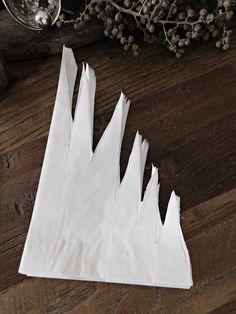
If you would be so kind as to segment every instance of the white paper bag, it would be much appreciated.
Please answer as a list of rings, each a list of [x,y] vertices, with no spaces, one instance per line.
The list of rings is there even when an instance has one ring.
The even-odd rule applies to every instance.
[[[74,120],[72,118],[71,105],[74,86],[77,73],[77,67],[72,50],[64,46],[57,95],[41,175],[31,222],[20,265],[19,272],[31,276],[99,281],[182,288],[190,288],[192,281],[191,266],[188,252],[180,226],[180,201],[173,191],[170,198],[164,226],[161,221],[158,205],[159,194],[158,173],[156,168],[152,166],[152,174],[143,199],[141,201],[142,181],[148,148],[148,144],[137,132],[124,178],[120,183],[120,155],[122,140],[129,108],[129,102],[122,92],[112,117],[94,153],[92,149],[94,104],[96,81],[94,71],[87,65],[83,68]]]

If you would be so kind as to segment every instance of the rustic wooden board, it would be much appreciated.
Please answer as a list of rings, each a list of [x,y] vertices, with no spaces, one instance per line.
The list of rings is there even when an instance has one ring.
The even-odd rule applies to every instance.
[[[173,187],[182,198],[182,224],[192,260],[194,284],[193,288],[187,291],[183,290],[73,281],[28,278],[17,273],[20,259],[33,207],[54,102],[60,63],[60,55],[39,60],[10,63],[9,67],[12,77],[11,85],[0,96],[0,313],[92,313],[206,313],[212,311],[216,313],[227,313],[235,309],[236,295],[236,154],[236,38],[234,36],[231,49],[226,53],[215,50],[212,43],[194,48],[181,61],[173,59],[161,49],[145,49],[137,60],[124,53],[117,43],[105,41],[75,51],[78,62],[86,61],[95,69],[98,81],[97,85],[94,140],[96,144],[110,118],[121,89],[132,101],[126,129],[121,160],[122,175],[124,172],[134,136],[137,129],[146,137],[150,144],[150,148],[144,181],[147,182],[152,161],[159,166],[161,182],[161,209],[163,218],[168,198]]]
[[[84,28],[79,31],[74,30],[73,25],[68,25],[58,29],[55,25],[47,30],[41,31],[34,31],[26,28],[14,20],[7,10],[0,10],[0,38],[1,36],[0,45],[0,50],[7,61],[26,60],[60,53],[63,46],[65,44],[73,48],[78,48],[100,40],[104,38],[104,33],[102,25],[94,21],[89,22]]]

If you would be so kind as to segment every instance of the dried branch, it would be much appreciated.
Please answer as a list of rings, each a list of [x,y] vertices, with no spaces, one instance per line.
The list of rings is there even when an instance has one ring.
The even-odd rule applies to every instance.
[[[201,40],[205,41],[212,37],[217,37],[221,38],[216,42],[216,47],[222,47],[225,51],[229,46],[229,39],[232,32],[229,30],[228,25],[234,14],[236,4],[234,0],[217,0],[219,1],[206,0],[202,5],[200,1],[174,0],[137,0],[133,1],[129,0],[118,1],[112,0],[90,0],[80,15],[75,19],[67,21],[64,17],[59,17],[58,26],[68,23],[74,23],[75,29],[79,29],[93,16],[95,16],[104,23],[104,32],[107,37],[118,39],[124,47],[125,51],[131,48],[136,56],[140,47],[134,41],[135,28],[143,33],[144,40],[151,43],[163,37],[170,51],[174,52],[178,58],[184,53],[185,47],[189,46],[191,42]]]

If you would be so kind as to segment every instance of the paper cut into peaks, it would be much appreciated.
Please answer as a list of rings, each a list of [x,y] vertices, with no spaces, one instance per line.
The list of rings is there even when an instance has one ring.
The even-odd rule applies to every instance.
[[[124,178],[120,181],[120,160],[121,146],[130,103],[122,92],[112,117],[96,148],[93,153],[93,133],[94,103],[96,84],[95,73],[87,64],[83,67],[74,118],[72,118],[72,98],[77,72],[77,67],[72,50],[64,47],[63,52],[57,93],[48,140],[33,213],[20,265],[19,272],[31,276],[124,283],[167,287],[190,288],[192,283],[191,263],[180,225],[180,199],[172,191],[164,224],[162,224],[159,211],[159,187],[157,170],[153,165],[151,177],[142,201],[142,183],[148,148],[148,144],[139,133],[136,134]]]

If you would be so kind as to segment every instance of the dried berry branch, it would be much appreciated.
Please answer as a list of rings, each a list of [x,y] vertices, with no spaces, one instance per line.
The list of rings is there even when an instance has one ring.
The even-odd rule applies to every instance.
[[[137,31],[142,34],[145,42],[153,43],[160,39],[164,41],[171,52],[175,53],[176,57],[181,57],[185,50],[185,48],[195,41],[207,41],[210,37],[219,38],[216,42],[217,49],[221,47],[225,50],[229,48],[230,35],[232,31],[229,27],[229,21],[233,18],[236,5],[236,0],[171,0],[91,0],[86,4],[84,9],[76,19],[66,20],[65,15],[60,15],[57,24],[59,28],[64,24],[69,23],[73,23],[75,29],[79,29],[94,16],[104,24],[104,35],[112,39],[115,38],[119,40],[126,50],[132,49],[134,54],[137,55],[139,51],[139,46],[136,41],[141,37],[137,35]]]

